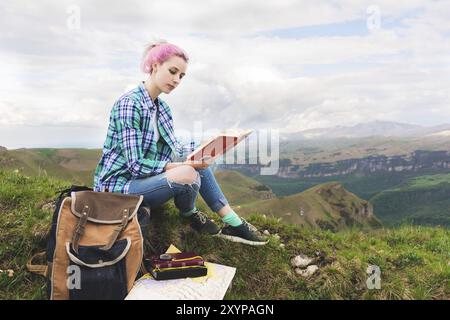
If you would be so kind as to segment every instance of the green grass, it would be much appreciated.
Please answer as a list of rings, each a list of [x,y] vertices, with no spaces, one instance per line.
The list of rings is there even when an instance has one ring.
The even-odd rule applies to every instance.
[[[8,278],[5,272],[0,274],[0,299],[36,299],[43,298],[44,291],[44,282],[42,278],[32,275],[25,271],[25,264],[34,252],[43,250],[46,244],[46,237],[51,221],[51,212],[41,209],[43,205],[53,199],[56,191],[67,187],[67,183],[53,179],[40,177],[30,177],[10,172],[0,171],[0,211],[1,215],[0,224],[0,269],[4,270],[11,269],[15,271],[13,278]]]
[[[266,229],[272,234],[279,234],[280,240],[272,236],[268,245],[261,247],[252,247],[195,233],[178,215],[172,201],[153,212],[151,226],[149,230],[149,251],[162,252],[172,243],[184,251],[197,251],[208,261],[236,267],[237,271],[231,288],[226,295],[225,299],[450,299],[450,233],[448,229],[436,227],[421,227],[406,225],[393,229],[381,229],[373,231],[361,231],[356,228],[336,233],[282,223],[276,219],[253,215],[248,219],[261,229]],[[34,253],[44,250],[52,213],[41,206],[53,199],[57,190],[67,187],[70,183],[44,177],[30,177],[11,172],[0,171],[0,206],[2,217],[0,221],[0,270],[13,269],[15,275],[10,279],[6,273],[0,273],[0,299],[45,299],[45,278],[27,272],[25,266],[27,260]],[[318,256],[319,271],[307,280],[297,275],[290,265],[290,259],[300,253],[313,257]],[[377,264],[381,270],[381,290],[369,290],[366,285],[367,276],[366,271],[369,264]],[[214,215],[206,208],[202,208],[209,214]],[[280,247],[280,243],[284,243],[284,248]]]

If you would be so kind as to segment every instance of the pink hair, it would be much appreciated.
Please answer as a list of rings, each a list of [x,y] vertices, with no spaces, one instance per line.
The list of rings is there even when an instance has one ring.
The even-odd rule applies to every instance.
[[[144,53],[141,65],[141,70],[145,73],[151,74],[153,70],[152,69],[152,64],[157,63],[161,64],[163,63],[174,55],[178,56],[182,58],[187,62],[189,61],[189,57],[185,51],[177,46],[166,42],[162,42],[160,43],[152,44],[147,47]]]

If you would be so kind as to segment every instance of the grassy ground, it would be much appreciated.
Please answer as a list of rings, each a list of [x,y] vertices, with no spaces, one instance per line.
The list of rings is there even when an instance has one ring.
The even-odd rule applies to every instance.
[[[201,254],[209,261],[236,267],[237,273],[225,299],[450,299],[450,230],[438,227],[418,227],[406,225],[395,229],[382,229],[370,232],[355,229],[336,233],[281,223],[277,220],[255,215],[248,219],[261,229],[267,229],[272,235],[268,245],[261,247],[252,247],[194,233],[187,224],[179,218],[174,205],[170,202],[154,212],[149,235],[151,251],[163,251],[172,243],[184,251],[195,251]],[[0,273],[0,299],[45,299],[45,279],[27,272],[25,266],[27,260],[33,253],[44,250],[52,213],[44,205],[53,199],[57,190],[67,187],[69,183],[44,177],[27,177],[17,173],[0,171],[0,270],[14,269],[14,275],[10,278],[6,272]],[[301,253],[317,258],[319,270],[309,278],[298,276],[290,265],[290,259]],[[375,264],[381,268],[381,290],[369,290],[366,285],[367,276],[366,271],[369,264]]]

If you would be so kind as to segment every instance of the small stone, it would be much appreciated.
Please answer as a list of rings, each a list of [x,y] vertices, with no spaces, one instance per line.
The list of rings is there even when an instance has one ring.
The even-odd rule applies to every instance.
[[[280,236],[278,234],[274,234],[274,238],[277,238],[275,239],[280,240]]]
[[[297,274],[301,276],[306,278],[311,276],[319,269],[317,265],[311,265],[306,268],[307,269],[296,268],[295,270]]]
[[[43,239],[47,236],[47,232],[43,230],[38,230],[33,232],[33,236],[38,239]]]
[[[263,234],[267,236],[270,236],[270,233],[267,229],[263,231]]]
[[[45,211],[49,211],[53,212],[55,210],[56,206],[56,202],[54,201],[47,203],[41,206],[41,209]]]
[[[306,267],[313,262],[313,259],[308,257],[308,256],[301,254],[300,254],[291,259],[291,265],[294,267]]]
[[[279,246],[281,246],[279,247],[284,249],[285,248],[285,244],[281,243]]]
[[[14,271],[10,269],[7,270],[8,274],[8,277],[11,278],[13,277],[14,273]]]

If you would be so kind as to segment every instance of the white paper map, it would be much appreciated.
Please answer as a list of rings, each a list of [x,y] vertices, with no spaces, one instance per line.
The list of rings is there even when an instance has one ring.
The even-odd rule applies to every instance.
[[[125,300],[222,300],[236,272],[235,268],[217,264],[204,262],[208,269],[208,275],[201,277],[158,281],[153,279],[150,275],[146,275],[137,280]]]

